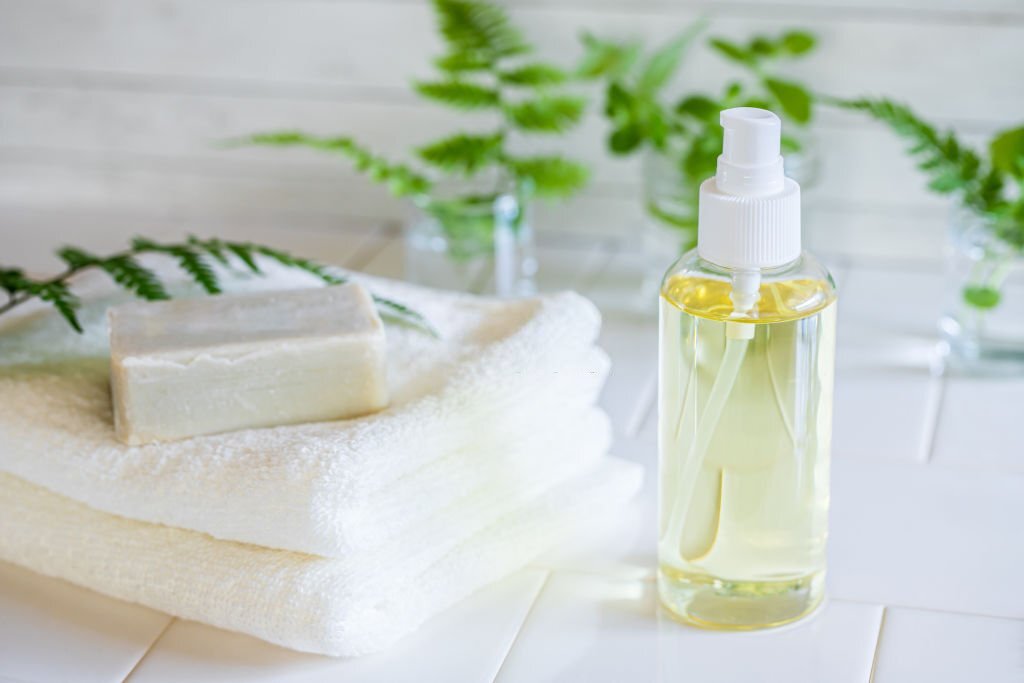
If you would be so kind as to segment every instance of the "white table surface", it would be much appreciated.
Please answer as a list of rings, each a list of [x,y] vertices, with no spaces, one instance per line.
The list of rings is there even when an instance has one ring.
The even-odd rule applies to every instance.
[[[657,609],[654,589],[655,385],[656,320],[607,308],[602,341],[615,365],[602,401],[616,424],[615,454],[647,466],[646,488],[617,526],[595,541],[549,553],[527,569],[485,589],[441,615],[385,653],[356,660],[338,660],[292,652],[255,639],[172,617],[0,563],[0,683],[66,681],[453,681],[608,681],[953,682],[1024,682],[1024,454],[1019,423],[1024,417],[1024,378],[971,379],[934,373],[934,328],[942,289],[939,272],[831,260],[841,289],[829,570],[829,597],[818,613],[799,623],[770,631],[736,634],[702,631],[667,620]],[[540,249],[543,287],[572,287],[607,303],[624,296],[631,260],[610,244],[553,245]],[[401,273],[402,246],[389,231],[276,234],[276,243],[307,255],[388,276]],[[889,309],[895,292],[906,292],[915,305]]]

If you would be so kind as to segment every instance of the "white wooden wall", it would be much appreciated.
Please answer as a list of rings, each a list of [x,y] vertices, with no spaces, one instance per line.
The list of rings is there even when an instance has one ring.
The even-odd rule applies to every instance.
[[[406,209],[333,159],[299,151],[217,149],[216,140],[255,130],[295,126],[322,133],[351,132],[391,155],[453,127],[450,113],[418,101],[406,90],[410,77],[428,75],[427,59],[439,50],[426,0],[0,0],[0,262],[43,258],[18,247],[25,231],[105,249],[128,233],[242,232],[248,228],[339,230],[399,221]],[[735,36],[802,25],[820,35],[821,50],[795,72],[818,89],[840,95],[885,94],[899,98],[975,140],[1024,117],[1024,0],[676,0],[508,0],[514,17],[547,55],[569,65],[579,56],[577,34],[584,28],[606,35],[641,35],[660,41],[703,13],[713,16],[712,32]],[[846,114],[825,113],[816,126],[825,166],[807,228],[816,246],[858,257],[936,258],[942,251],[947,205],[926,193],[899,143],[880,127]],[[609,159],[603,151],[604,125],[595,113],[570,140],[573,152],[594,164],[594,181],[584,196],[565,206],[544,207],[538,218],[542,232],[626,238],[641,222],[637,164]],[[691,55],[682,76],[687,84],[716,89],[727,67],[702,50]]]

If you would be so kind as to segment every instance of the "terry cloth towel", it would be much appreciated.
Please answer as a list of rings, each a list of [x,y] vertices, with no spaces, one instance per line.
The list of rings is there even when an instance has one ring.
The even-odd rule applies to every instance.
[[[75,335],[52,311],[32,311],[0,329],[0,469],[101,510],[136,519],[206,532],[218,538],[337,557],[404,529],[402,525],[439,512],[444,505],[496,475],[513,479],[538,463],[517,460],[524,436],[570,428],[598,394],[608,368],[607,357],[592,346],[600,325],[599,315],[591,303],[572,292],[510,302],[436,291],[388,280],[357,276],[372,292],[401,301],[421,312],[441,333],[441,340],[402,326],[387,327],[391,407],[375,416],[343,421],[252,430],[137,447],[127,447],[114,440],[107,385],[105,307],[123,298],[99,277],[85,278],[75,286],[83,296],[85,335]],[[316,285],[307,274],[266,265],[267,278],[239,278],[228,283],[228,290],[285,289]]]
[[[249,634],[293,649],[347,657],[380,650],[414,629],[432,615],[488,583],[522,567],[543,550],[580,532],[587,523],[601,524],[639,489],[642,472],[638,465],[607,459],[590,471],[553,488],[432,561],[401,554],[331,559],[216,539],[196,532],[130,520],[93,509],[9,475],[0,474],[0,558],[125,600],[140,603],[174,615]]]

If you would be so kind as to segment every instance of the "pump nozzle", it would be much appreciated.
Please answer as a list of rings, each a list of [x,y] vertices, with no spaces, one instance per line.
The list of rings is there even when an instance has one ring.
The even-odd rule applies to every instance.
[[[698,251],[702,258],[723,267],[734,269],[759,269],[779,266],[792,261],[800,255],[800,213],[799,186],[785,175],[781,147],[781,120],[773,113],[763,109],[740,107],[721,111],[720,119],[723,130],[723,150],[718,159],[716,175],[701,184],[698,232]]]
[[[730,194],[744,196],[760,196],[773,194],[782,191],[784,184],[784,167],[781,155],[781,122],[778,116],[770,111],[748,107],[738,107],[721,112],[720,122],[724,130],[723,150],[718,160],[716,183],[721,191]]]

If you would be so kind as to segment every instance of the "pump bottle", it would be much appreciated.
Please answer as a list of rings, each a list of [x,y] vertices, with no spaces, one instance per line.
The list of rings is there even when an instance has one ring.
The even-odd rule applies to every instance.
[[[734,108],[720,113],[725,139],[715,175],[700,186],[698,246],[678,259],[662,282],[660,306],[659,395],[659,596],[666,609],[683,621],[712,629],[753,629],[789,623],[813,611],[823,598],[835,340],[836,290],[829,272],[801,247],[800,187],[784,175],[780,152],[781,122],[774,113],[756,108]]]

